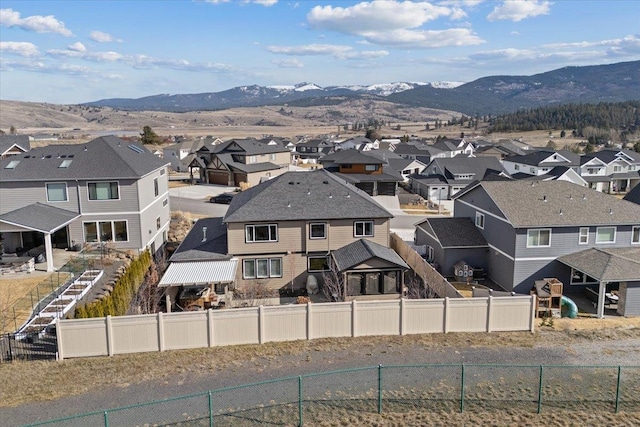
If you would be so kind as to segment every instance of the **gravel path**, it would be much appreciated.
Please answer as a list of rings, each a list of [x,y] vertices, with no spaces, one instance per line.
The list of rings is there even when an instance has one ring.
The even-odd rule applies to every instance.
[[[21,425],[79,414],[197,393],[234,385],[259,382],[265,380],[366,366],[414,364],[463,364],[576,365],[640,365],[640,339],[637,334],[621,337],[607,337],[607,333],[570,335],[564,332],[544,331],[538,334],[534,346],[523,346],[514,341],[514,346],[477,343],[471,338],[462,340],[454,334],[442,335],[437,345],[429,345],[421,340],[384,338],[360,338],[352,345],[343,343],[337,348],[328,347],[314,348],[293,354],[259,357],[251,355],[213,373],[205,368],[205,374],[198,373],[198,366],[186,368],[169,366],[165,376],[139,383],[110,386],[75,396],[64,397],[56,400],[34,402],[14,407],[0,409],[0,425],[7,427]]]

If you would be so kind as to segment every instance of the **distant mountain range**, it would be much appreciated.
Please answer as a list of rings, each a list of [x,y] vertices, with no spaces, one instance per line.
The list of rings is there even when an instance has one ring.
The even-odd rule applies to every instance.
[[[297,106],[332,105],[358,98],[379,99],[405,105],[456,111],[469,115],[501,114],[534,107],[572,103],[614,102],[640,99],[640,60],[606,65],[577,67],[568,67],[530,76],[494,76],[481,78],[470,83],[454,82],[413,83],[403,82],[365,86],[333,86],[323,88],[312,83],[301,83],[294,86],[242,86],[219,92],[192,94],[163,94],[134,99],[126,98],[105,99],[82,104],[88,106],[97,106],[136,111],[144,110],[181,112],[203,110],[219,110],[238,107],[253,107],[267,105],[285,105]]]

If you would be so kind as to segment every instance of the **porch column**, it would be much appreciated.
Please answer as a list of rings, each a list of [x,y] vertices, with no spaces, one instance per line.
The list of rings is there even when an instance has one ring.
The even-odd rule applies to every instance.
[[[165,297],[166,307],[167,313],[171,313],[171,297],[169,293],[167,292],[165,293]]]
[[[599,284],[598,300],[597,311],[597,317],[600,318],[604,318],[605,292],[606,294],[606,282],[601,281]]]
[[[44,233],[45,247],[45,252],[47,267],[47,272],[54,272],[53,257],[52,245],[51,238],[51,234],[49,233]]]

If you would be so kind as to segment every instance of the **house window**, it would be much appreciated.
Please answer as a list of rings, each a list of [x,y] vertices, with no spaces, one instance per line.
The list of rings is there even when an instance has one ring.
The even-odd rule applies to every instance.
[[[632,229],[632,234],[631,243],[634,244],[640,244],[640,226],[633,226]]]
[[[355,221],[354,224],[354,237],[374,237],[374,225],[373,221]]]
[[[99,182],[91,183],[91,182],[87,184],[88,186],[88,190],[89,200],[115,200],[119,199],[119,190],[117,182]]]
[[[341,168],[346,169],[351,169],[352,167],[352,165],[350,164],[345,164],[341,165]]]
[[[329,259],[326,255],[322,257],[308,257],[308,272],[320,272],[329,270]]]
[[[154,193],[156,197],[159,195],[159,183],[158,178],[154,178]]]
[[[427,246],[427,261],[429,262],[433,262],[434,260],[434,248],[431,246]]]
[[[530,173],[534,174],[536,173],[536,169],[533,167],[530,168]]]
[[[256,156],[254,155],[252,156],[250,156],[249,159],[249,163],[256,163]]]
[[[581,245],[588,244],[589,230],[589,228],[587,227],[581,227],[579,231],[579,244]]]
[[[47,201],[50,202],[59,202],[68,200],[67,193],[67,188],[66,183],[46,183]]]
[[[596,231],[596,243],[615,243],[616,231],[616,227],[598,227]]]
[[[5,169],[15,169],[20,162],[19,160],[11,160],[5,167]]]
[[[124,242],[128,241],[127,222],[125,221],[101,221],[97,222],[83,222],[85,241],[88,242],[105,242],[109,240]]]
[[[274,153],[270,154],[270,159],[271,161],[275,161],[276,159],[276,155],[277,154]]]
[[[278,241],[277,228],[277,224],[269,224],[265,225],[245,225],[245,238],[247,243],[254,242],[274,242]]]
[[[156,226],[157,230],[160,230],[162,224],[161,221],[161,217],[157,217],[156,220]]]
[[[483,229],[484,229],[484,222],[485,218],[484,214],[477,212],[476,213],[475,220],[475,224],[478,228]]]
[[[310,226],[310,239],[325,239],[326,237],[326,223],[311,223]]]
[[[162,204],[164,208],[165,207],[168,205],[168,199],[164,199]]]
[[[374,165],[368,164],[366,165],[365,166],[365,171],[377,171],[378,169],[378,165]]]
[[[613,171],[616,172],[621,172],[621,168],[622,170],[621,166],[617,165],[613,167]]]
[[[528,230],[527,235],[527,248],[536,247],[551,247],[550,243],[551,229],[534,229],[532,230]]]
[[[165,173],[165,169],[161,169],[160,172],[161,177],[163,175],[165,175],[166,171]]]
[[[518,170],[520,169],[520,165],[516,164],[514,166],[514,170]]]
[[[243,260],[243,278],[246,279],[282,277],[282,258],[260,258],[258,259],[247,259]]]

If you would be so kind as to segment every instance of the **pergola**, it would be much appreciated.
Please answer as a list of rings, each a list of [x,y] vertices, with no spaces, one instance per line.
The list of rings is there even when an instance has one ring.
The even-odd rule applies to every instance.
[[[640,247],[619,247],[606,249],[598,248],[591,248],[575,253],[559,257],[558,260],[571,268],[571,276],[588,277],[593,279],[593,281],[599,284],[597,312],[597,318],[604,318],[604,313],[606,286],[609,283],[619,282],[640,281]]]

